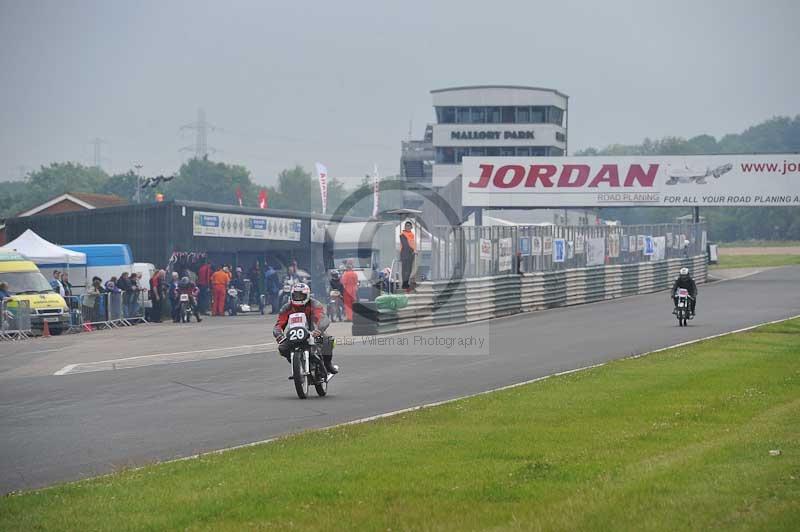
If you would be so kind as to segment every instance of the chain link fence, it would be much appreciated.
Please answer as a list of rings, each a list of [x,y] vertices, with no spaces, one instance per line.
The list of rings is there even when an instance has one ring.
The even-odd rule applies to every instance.
[[[630,264],[696,256],[705,253],[707,234],[704,223],[682,223],[621,226],[483,226],[437,227],[433,232],[430,263],[431,280],[441,280],[484,277],[505,274],[543,272],[603,265]]]

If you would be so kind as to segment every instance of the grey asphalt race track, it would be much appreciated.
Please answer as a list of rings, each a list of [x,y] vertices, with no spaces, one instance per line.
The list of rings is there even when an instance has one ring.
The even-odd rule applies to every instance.
[[[753,325],[800,314],[800,268],[779,268],[741,279],[701,286],[697,317],[688,328],[678,328],[666,292],[524,315],[385,338],[386,345],[378,346],[340,340],[336,356],[344,371],[332,381],[329,397],[298,400],[288,379],[289,366],[272,351],[192,362],[56,376],[15,374],[11,363],[0,364],[0,493],[34,488],[106,473],[122,467],[139,465],[252,442],[300,430],[326,426],[412,406],[453,398]],[[465,348],[457,341],[470,339],[476,344]],[[436,343],[440,346],[420,345],[422,341]]]

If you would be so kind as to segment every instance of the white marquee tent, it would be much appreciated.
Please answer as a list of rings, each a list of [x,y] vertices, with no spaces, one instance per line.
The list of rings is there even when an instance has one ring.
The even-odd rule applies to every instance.
[[[28,229],[16,239],[6,244],[4,248],[14,250],[23,255],[36,264],[48,268],[78,266],[86,266],[86,255],[83,253],[63,248],[44,239],[30,229]]]

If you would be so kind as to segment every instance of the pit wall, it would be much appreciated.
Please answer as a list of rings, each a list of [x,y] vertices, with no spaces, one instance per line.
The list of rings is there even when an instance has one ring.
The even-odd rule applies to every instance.
[[[377,309],[374,303],[357,304],[352,331],[352,335],[373,335],[407,331],[434,326],[465,323],[533,311],[582,304],[668,290],[682,267],[688,267],[697,284],[706,283],[707,273],[706,254],[692,257],[634,264],[600,266],[557,271],[507,275],[448,281],[423,282],[417,286],[416,292],[408,295],[408,306],[397,311]]]

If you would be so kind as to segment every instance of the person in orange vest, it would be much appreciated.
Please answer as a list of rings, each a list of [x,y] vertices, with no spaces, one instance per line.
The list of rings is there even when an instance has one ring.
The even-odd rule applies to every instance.
[[[211,282],[213,298],[213,310],[212,314],[215,316],[223,316],[224,312],[226,297],[226,292],[230,278],[228,273],[222,268],[218,268],[216,272],[211,275]]]
[[[343,287],[343,301],[346,317],[346,321],[352,321],[353,317],[353,304],[357,299],[357,293],[359,282],[357,273],[353,269],[352,261],[347,261],[346,269],[341,278],[341,283]]]
[[[413,265],[416,252],[416,247],[415,236],[412,230],[413,225],[411,221],[406,221],[403,230],[400,234],[400,242],[401,248],[400,253],[400,257],[402,273],[402,288],[406,290],[410,290],[410,277],[413,269]]]

